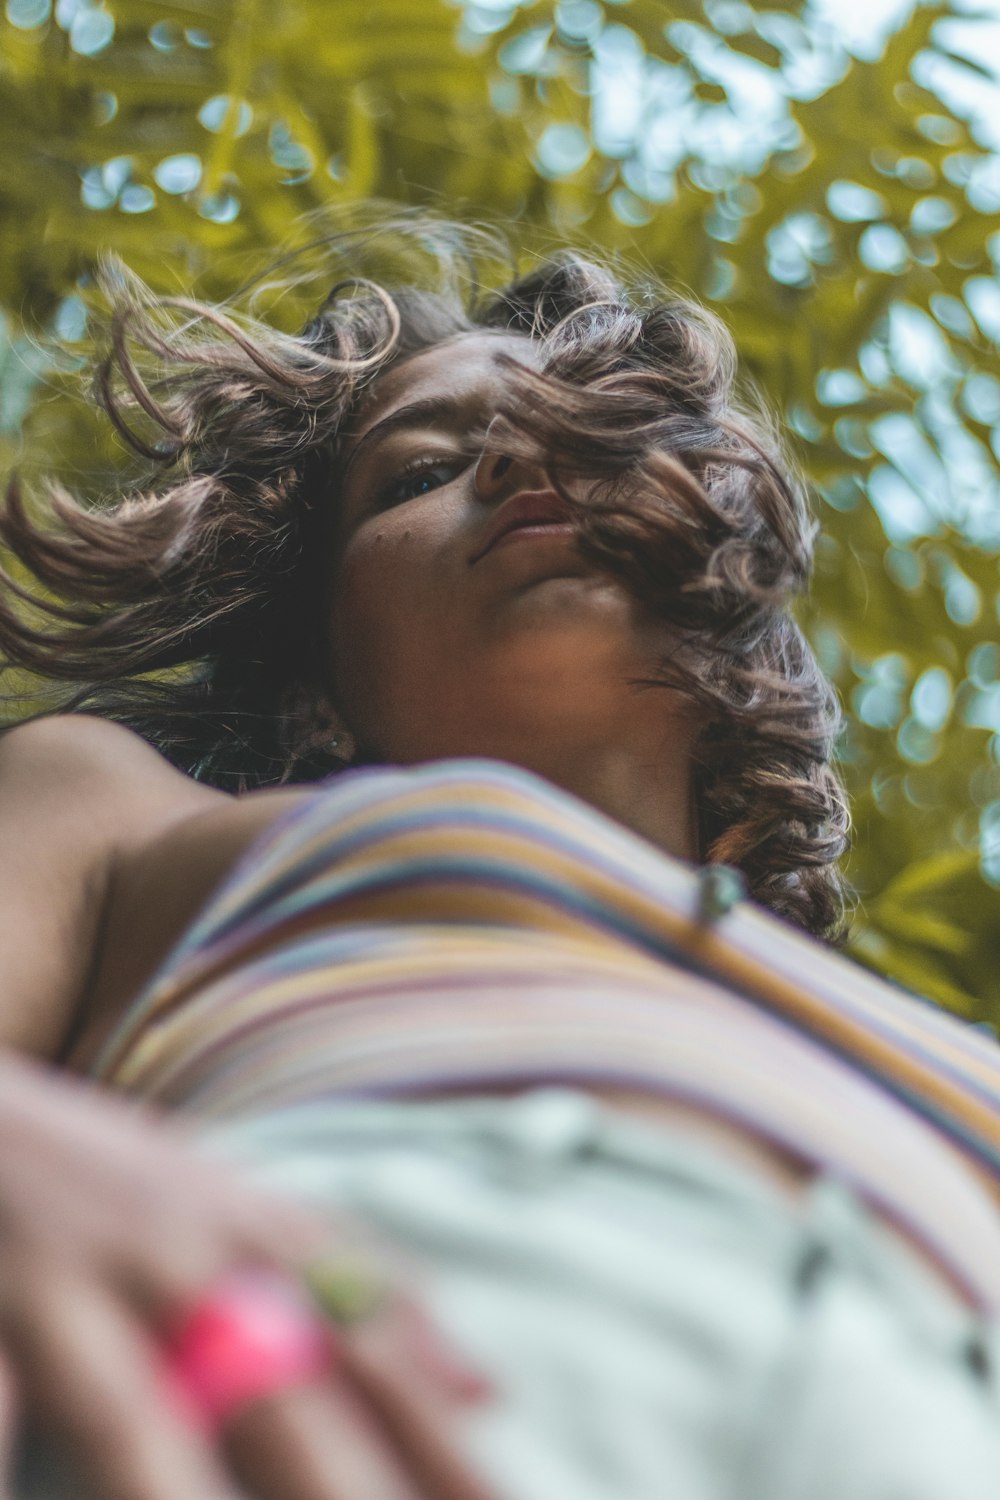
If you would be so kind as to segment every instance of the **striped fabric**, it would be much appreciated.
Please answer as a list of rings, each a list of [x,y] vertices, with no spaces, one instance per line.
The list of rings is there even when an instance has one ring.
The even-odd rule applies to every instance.
[[[95,1075],[114,1087],[209,1120],[251,1115],[318,1098],[403,1096],[560,1082],[624,1087],[695,1104],[841,1177],[926,1247],[945,1273],[978,1305],[1000,1310],[1000,1217],[982,1178],[1000,1179],[1000,1050],[991,1038],[892,988],[764,912],[744,903],[716,922],[703,919],[703,878],[582,802],[526,771],[489,760],[463,759],[409,768],[375,768],[342,773],[265,834],[245,856],[124,1019],[95,1066]]]

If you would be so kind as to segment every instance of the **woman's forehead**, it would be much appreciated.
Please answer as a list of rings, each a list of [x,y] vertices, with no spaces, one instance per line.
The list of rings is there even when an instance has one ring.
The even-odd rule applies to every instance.
[[[356,430],[359,438],[369,426],[389,415],[398,406],[433,397],[458,403],[475,400],[506,387],[515,376],[507,362],[513,359],[524,365],[537,367],[540,344],[529,336],[489,330],[479,330],[461,334],[406,357],[390,367],[373,382],[359,414]]]

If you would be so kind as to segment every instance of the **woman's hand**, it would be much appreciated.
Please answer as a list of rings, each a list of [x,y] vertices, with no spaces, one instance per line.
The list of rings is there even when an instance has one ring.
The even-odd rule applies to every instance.
[[[404,1297],[393,1298],[342,1338],[343,1352],[330,1376],[255,1402],[233,1417],[218,1442],[201,1429],[172,1390],[162,1350],[171,1330],[219,1278],[239,1267],[264,1266],[298,1276],[314,1257],[330,1250],[330,1228],[284,1200],[260,1193],[196,1153],[169,1126],[135,1108],[19,1059],[0,1058],[0,1440],[7,1469],[24,1419],[61,1445],[99,1500],[234,1500],[237,1495],[286,1500],[488,1500],[488,1490],[468,1469],[448,1436],[460,1407],[485,1388]]]

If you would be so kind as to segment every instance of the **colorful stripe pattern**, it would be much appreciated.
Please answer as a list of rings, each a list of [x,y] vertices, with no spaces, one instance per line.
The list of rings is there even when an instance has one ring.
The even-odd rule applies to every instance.
[[[245,856],[124,1019],[94,1069],[108,1084],[205,1118],[226,1118],[332,1096],[388,1096],[561,1082],[625,1087],[696,1104],[847,1180],[924,1245],[977,1303],[1000,1309],[1000,1218],[982,1179],[1000,1180],[1000,1047],[984,1034],[891,987],[756,907],[743,903],[715,923],[702,920],[700,874],[530,772],[494,761],[467,759],[342,773],[264,835]]]

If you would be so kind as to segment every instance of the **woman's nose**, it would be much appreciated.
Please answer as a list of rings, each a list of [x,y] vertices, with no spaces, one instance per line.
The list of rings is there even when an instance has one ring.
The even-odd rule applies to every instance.
[[[516,488],[530,490],[548,487],[545,474],[541,467],[498,452],[486,452],[482,454],[476,466],[475,475],[475,490],[481,499],[494,500]]]

